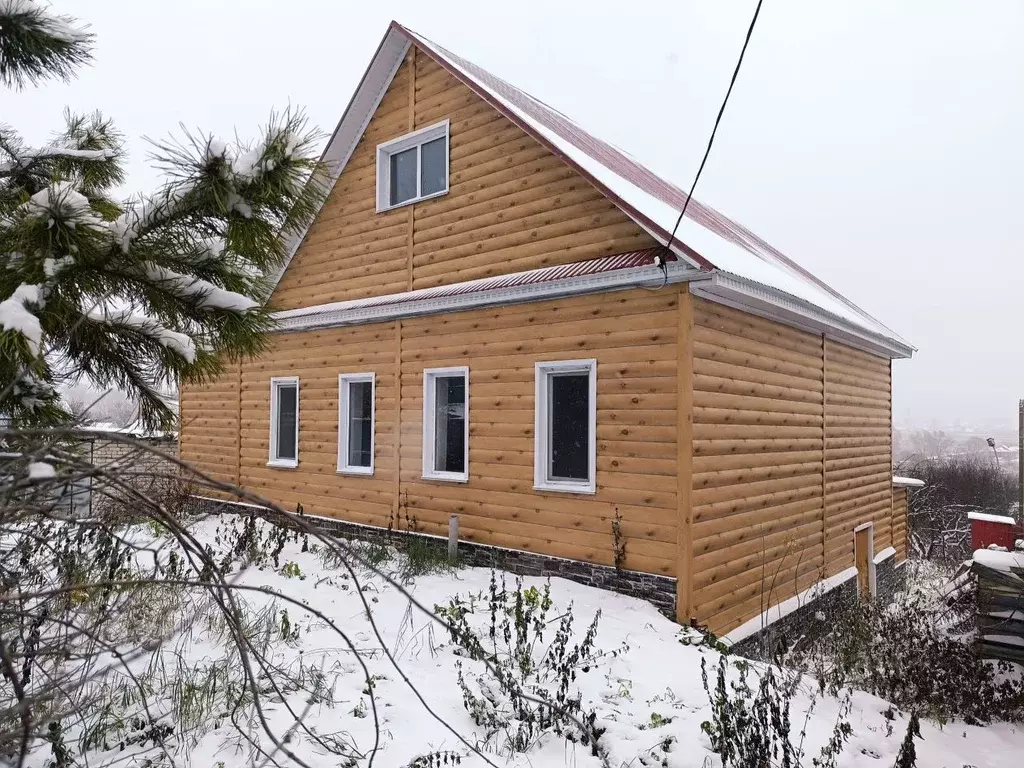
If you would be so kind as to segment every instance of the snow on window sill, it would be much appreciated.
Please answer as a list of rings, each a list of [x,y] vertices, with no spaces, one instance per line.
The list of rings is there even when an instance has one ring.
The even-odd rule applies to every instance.
[[[447,482],[465,483],[468,482],[468,473],[438,472],[422,473],[422,479],[427,480],[433,480]]]
[[[297,468],[298,464],[298,460],[273,459],[267,462],[267,467],[280,468]]]
[[[533,487],[535,491],[549,491],[566,493],[587,494],[596,494],[596,489],[595,484],[590,482],[543,482],[541,483],[535,483]]]

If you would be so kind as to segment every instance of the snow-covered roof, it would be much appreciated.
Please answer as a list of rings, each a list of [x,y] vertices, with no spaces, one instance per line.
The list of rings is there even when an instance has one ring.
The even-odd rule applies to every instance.
[[[657,240],[667,244],[687,196],[678,186],[660,177],[626,153],[594,136],[569,118],[497,76],[393,21],[328,145],[324,158],[335,166],[332,172],[336,181],[412,42],[514,123],[577,170]],[[779,318],[815,330],[834,327],[840,340],[856,343],[862,337],[868,349],[895,357],[910,357],[914,347],[748,229],[694,198],[672,241],[672,250],[696,269],[719,273],[725,280],[710,281],[694,291],[718,301],[740,304],[765,314],[765,306],[783,297],[784,310]],[[301,243],[301,236],[292,243],[292,255]]]
[[[1009,516],[978,512],[968,512],[968,519],[974,521],[996,523],[1010,525],[1016,525],[1015,519]]]
[[[913,488],[925,487],[925,482],[919,479],[894,475],[892,478],[892,485],[896,487]]]
[[[1024,574],[1024,552],[1011,552],[987,549],[979,549],[974,552],[972,557],[974,562],[1005,573],[1011,573]]]

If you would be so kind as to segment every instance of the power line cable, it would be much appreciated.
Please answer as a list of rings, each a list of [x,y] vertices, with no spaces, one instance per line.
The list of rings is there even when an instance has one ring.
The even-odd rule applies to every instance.
[[[677,231],[685,215],[688,206],[708,158],[727,104],[736,81],[762,5],[763,0],[758,1],[726,93],[716,118],[704,155],[678,218],[666,244],[664,253],[666,257]],[[667,262],[663,256],[661,264],[667,275]]]

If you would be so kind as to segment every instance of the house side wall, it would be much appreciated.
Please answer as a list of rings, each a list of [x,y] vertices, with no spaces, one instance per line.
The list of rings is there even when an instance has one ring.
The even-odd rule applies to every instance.
[[[182,458],[191,462],[214,479],[226,483],[237,484],[239,464],[239,363],[227,363],[223,372],[213,380],[204,384],[186,384],[180,388],[180,424],[179,453]],[[201,493],[214,496],[219,494],[205,489]]]
[[[874,552],[892,546],[892,459],[890,362],[832,341],[826,341],[825,351],[826,425],[825,451],[826,495],[826,533],[825,548],[826,576],[830,576],[854,565],[854,544],[851,530],[864,523],[872,522],[874,529]]]
[[[241,375],[241,485],[289,509],[301,503],[305,512],[386,528],[396,517],[425,533],[446,534],[450,514],[460,515],[460,536],[471,541],[612,566],[615,558],[612,522],[618,512],[626,547],[625,568],[674,576],[677,559],[677,350],[679,289],[674,286],[659,292],[635,290],[343,328],[277,335],[273,346],[257,360],[243,364]],[[597,359],[597,491],[590,496],[533,490],[535,362],[585,358]],[[422,480],[422,397],[423,369],[457,365],[470,367],[470,429],[469,482],[453,483]],[[339,475],[336,471],[338,430],[338,374],[372,371],[377,375],[375,469],[373,477]],[[270,377],[299,376],[299,463],[296,469],[268,468]],[[192,425],[183,425],[183,456],[204,468],[219,459],[191,435]],[[183,400],[193,409],[200,405],[190,389]]]
[[[700,299],[695,299],[693,341],[693,616],[717,632],[725,632],[768,607],[799,592],[819,578],[823,565],[823,433],[822,338]]]
[[[300,502],[307,513],[342,516],[348,521],[385,527],[396,500],[395,430],[397,409],[395,370],[397,327],[396,322],[276,335],[273,346],[257,359],[243,363],[241,394],[241,486],[293,511]],[[375,373],[375,417],[374,476],[356,477],[338,474],[338,378],[341,373]],[[269,455],[271,377],[296,375],[299,379],[299,465],[293,469],[267,466]]]
[[[582,260],[655,245],[654,240],[566,164],[455,79],[426,54],[414,47],[403,62],[312,228],[281,279],[272,299],[275,308],[287,309],[381,295]],[[376,213],[376,145],[447,118],[450,122],[449,194],[382,213]]]
[[[718,633],[725,633],[768,608],[853,565],[853,529],[862,523],[873,522],[875,552],[892,545],[894,512],[891,484],[890,362],[811,334],[703,300],[694,299],[693,360],[692,615]]]

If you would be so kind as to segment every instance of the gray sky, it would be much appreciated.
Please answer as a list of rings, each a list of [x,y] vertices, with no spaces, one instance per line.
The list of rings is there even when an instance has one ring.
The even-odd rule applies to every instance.
[[[1024,389],[1024,368],[1014,331],[1024,322],[1022,244],[1016,225],[1024,210],[1024,4],[1016,0],[969,2],[766,0],[747,57],[696,196],[745,224],[919,347],[915,359],[894,363],[894,414],[898,426],[1012,424]],[[37,144],[59,125],[62,107],[107,113],[128,137],[131,156],[128,192],[150,190],[159,177],[146,163],[143,136],[162,138],[181,124],[226,136],[251,136],[273,108],[298,104],[323,131],[332,130],[390,21],[396,19],[543,99],[685,188],[692,181],[753,10],[755,1],[521,0],[515,3],[379,0],[370,3],[281,0],[140,2],[136,0],[54,0],[55,9],[81,17],[98,37],[95,64],[68,85],[52,84],[17,94],[0,91],[0,116]]]

